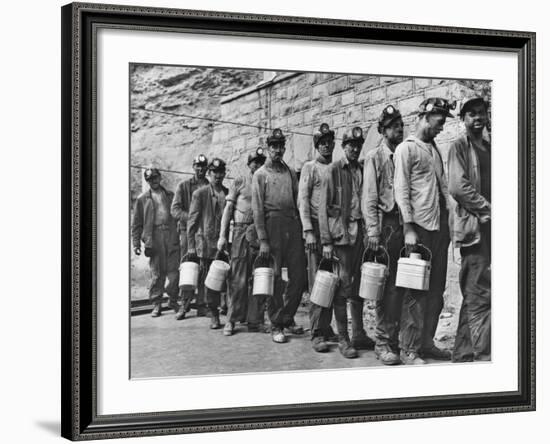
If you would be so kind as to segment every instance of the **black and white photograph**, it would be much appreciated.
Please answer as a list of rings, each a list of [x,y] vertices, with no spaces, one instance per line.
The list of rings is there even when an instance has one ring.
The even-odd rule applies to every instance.
[[[457,444],[542,442],[550,420],[550,384],[544,384],[550,338],[547,267],[550,178],[545,126],[549,116],[550,90],[544,82],[550,62],[549,8],[533,0],[510,4],[474,0],[366,2],[215,0],[104,0],[6,2],[3,36],[3,230],[2,407],[2,442],[50,444],[78,441],[156,444],[335,444],[354,443]]]
[[[159,378],[395,366],[491,364],[491,80],[481,79],[416,77],[328,72],[298,72],[218,67],[129,63],[129,186],[130,216],[128,234],[129,255],[130,379]]]

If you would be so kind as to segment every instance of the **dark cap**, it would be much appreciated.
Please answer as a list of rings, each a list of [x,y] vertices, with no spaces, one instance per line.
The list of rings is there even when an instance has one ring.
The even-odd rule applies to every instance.
[[[381,135],[386,127],[387,127],[398,118],[402,118],[400,111],[392,105],[388,105],[383,109],[381,114],[378,120],[378,131]]]
[[[359,127],[353,127],[350,133],[346,132],[343,136],[342,141],[342,146],[343,146],[348,143],[353,142],[359,143],[362,146],[365,140],[363,136],[363,132],[361,128]]]
[[[323,140],[327,139],[331,141],[334,141],[335,136],[335,132],[328,127],[330,126],[326,123],[322,123],[318,131],[315,132],[313,136],[313,140],[315,148],[317,148],[322,139]]]
[[[262,164],[266,161],[266,157],[264,153],[264,149],[262,147],[258,147],[255,151],[249,154],[247,164],[248,166],[251,162],[256,161],[260,162]]]
[[[476,96],[477,97],[472,97],[465,100],[466,101],[462,104],[459,115],[461,119],[464,118],[465,113],[471,108],[479,104],[483,104],[484,105],[486,110],[487,110],[489,106],[487,101],[482,97]]]
[[[198,165],[202,166],[206,166],[208,165],[208,161],[206,156],[204,154],[200,154],[194,158],[193,161],[193,166]]]
[[[450,112],[450,110],[454,110],[456,107],[456,101],[450,102],[446,99],[440,98],[428,98],[422,102],[419,106],[418,115],[427,114],[442,114],[448,117],[454,117]]]
[[[148,181],[154,177],[156,176],[161,177],[161,173],[160,173],[159,169],[155,168],[146,168],[144,172],[144,177],[146,181]]]
[[[208,169],[212,171],[225,171],[226,169],[226,164],[222,159],[218,158],[213,158],[208,165]]]
[[[268,136],[267,141],[268,146],[275,143],[280,143],[284,144],[286,139],[282,132],[282,130],[278,128],[274,129],[273,130],[272,135]]]

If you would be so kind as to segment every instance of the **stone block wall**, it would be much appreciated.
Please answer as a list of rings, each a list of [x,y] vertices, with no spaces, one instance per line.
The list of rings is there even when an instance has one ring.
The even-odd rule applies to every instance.
[[[329,74],[325,73],[287,73],[278,75],[272,82],[261,83],[221,99],[221,121],[244,123],[251,126],[242,126],[229,123],[218,123],[214,125],[209,155],[217,155],[227,161],[231,177],[246,169],[246,155],[260,145],[264,146],[271,128],[281,128],[287,139],[287,151],[284,158],[291,167],[300,170],[304,162],[312,158],[314,154],[312,135],[322,122],[327,122],[336,133],[335,159],[343,155],[340,144],[343,133],[353,126],[363,127],[366,140],[361,157],[381,143],[376,123],[382,109],[389,104],[396,106],[403,114],[406,135],[414,130],[417,106],[427,97],[440,97],[460,101],[474,92],[466,83],[458,80],[382,76]],[[459,135],[461,128],[459,118],[447,119],[444,131],[436,138],[445,159],[449,143]]]

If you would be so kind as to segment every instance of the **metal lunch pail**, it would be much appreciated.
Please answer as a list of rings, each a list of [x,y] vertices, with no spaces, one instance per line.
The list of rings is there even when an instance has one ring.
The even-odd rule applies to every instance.
[[[428,260],[422,259],[422,255],[419,253],[411,252],[408,257],[403,257],[403,252],[406,248],[404,247],[401,249],[400,256],[398,263],[396,279],[396,286],[424,291],[429,289],[429,284],[430,278],[432,253],[428,248],[421,244],[417,244],[417,247],[420,247],[428,253]]]
[[[258,256],[255,260],[253,266],[253,289],[252,294],[255,296],[273,296],[274,290],[274,269],[275,261],[272,255],[270,259],[271,265],[269,262],[263,267],[258,267],[257,264],[260,257]]]
[[[339,281],[337,266],[337,260],[330,260],[323,258],[320,262],[315,277],[310,297],[310,301],[322,307],[326,308],[331,306]],[[332,271],[321,269],[323,262],[331,262],[332,266]]]
[[[230,269],[230,265],[228,261],[220,260],[219,257],[221,252],[218,252],[215,257],[211,264],[206,277],[205,282],[205,286],[209,289],[215,291],[222,291],[225,286],[227,277]]]
[[[179,286],[184,290],[194,290],[197,288],[199,279],[200,269],[198,261],[194,261],[184,260],[188,257],[185,255],[182,262],[179,267]]]
[[[366,249],[363,255],[363,259],[361,269],[361,278],[359,292],[360,297],[367,300],[377,301],[381,300],[383,296],[386,278],[389,273],[389,256],[385,248],[380,246],[377,251],[382,250],[386,258],[386,265],[377,261],[376,251]],[[372,251],[373,255],[372,260],[366,260],[366,253]]]

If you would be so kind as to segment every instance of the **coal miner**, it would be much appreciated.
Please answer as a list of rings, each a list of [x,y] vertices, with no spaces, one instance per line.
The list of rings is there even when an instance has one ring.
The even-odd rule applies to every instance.
[[[213,158],[208,165],[208,172],[209,184],[195,190],[192,196],[187,226],[188,250],[189,260],[199,257],[201,273],[199,280],[203,285],[212,262],[215,258],[218,251],[217,244],[228,189],[222,184],[226,174],[226,164],[222,159]],[[216,329],[221,327],[219,318],[220,296],[219,292],[206,288],[205,297],[211,320],[209,328]],[[202,233],[202,250],[197,250],[196,237],[198,232]]]
[[[206,176],[208,162],[206,156],[200,154],[194,158],[193,165],[194,175],[189,179],[180,182],[177,186],[175,195],[172,203],[171,210],[172,217],[176,219],[178,228],[180,244],[180,262],[184,261],[188,252],[187,224],[190,205],[193,192],[197,189],[209,183]],[[194,296],[194,292],[187,290],[185,295],[183,288],[179,289],[182,304],[175,318],[179,320],[185,318],[185,313],[189,310],[189,306]],[[197,316],[204,316],[206,312],[204,304],[204,286],[200,285],[197,297]],[[201,249],[200,231],[196,237],[197,249]]]
[[[161,315],[161,305],[164,292],[168,294],[169,298],[168,307],[177,312],[179,308],[177,303],[179,274],[178,268],[179,264],[179,243],[176,222],[170,214],[170,207],[174,194],[160,185],[161,177],[160,171],[155,168],[149,168],[144,171],[144,177],[150,188],[140,195],[135,202],[132,223],[132,238],[135,255],[141,255],[141,241],[144,245],[144,255],[149,258],[149,265],[151,273],[151,280],[149,286],[149,299],[153,305],[152,316],[157,317]]]
[[[313,142],[318,154],[316,158],[304,164],[301,173],[298,195],[298,204],[306,247],[306,254],[308,266],[308,281],[310,294],[313,285],[314,277],[322,255],[318,216],[322,178],[332,160],[332,156],[335,144],[335,132],[324,122],[313,136]],[[332,318],[332,308],[325,308],[311,302],[309,315],[313,350],[320,352],[327,352],[329,348],[326,341],[335,335],[330,326]]]
[[[443,297],[446,281],[448,248],[450,241],[448,221],[448,192],[442,156],[434,140],[437,135],[443,130],[447,117],[453,117],[449,110],[455,107],[443,98],[429,98],[420,103],[416,133],[407,137],[395,150],[395,173],[394,180],[395,196],[403,221],[404,241],[408,251],[417,250],[420,243],[431,252],[431,272],[428,291],[407,289],[404,291],[400,335],[401,361],[405,364],[425,364],[424,358],[431,358],[441,360],[450,360],[450,352],[436,347],[433,341],[444,302]]]
[[[389,257],[389,274],[386,278],[383,296],[376,306],[376,341],[375,352],[378,359],[385,365],[400,364],[398,341],[399,328],[403,294],[403,289],[395,286],[397,266],[397,262],[404,244],[403,232],[400,221],[399,212],[394,195],[394,155],[396,148],[403,140],[403,121],[400,111],[392,105],[388,105],[383,110],[378,121],[378,132],[383,136],[383,142],[378,148],[370,151],[366,156],[364,164],[362,203],[362,211],[366,229],[367,241],[367,249],[376,255],[381,247],[385,248]]]
[[[465,101],[460,111],[460,117],[464,124],[466,133],[451,144],[448,157],[449,192],[454,200],[450,220],[454,245],[460,248],[461,257],[460,286],[463,298],[452,361],[459,362],[491,359],[491,193],[491,147],[489,142],[484,139],[483,132],[488,122],[488,104],[480,97],[475,97]]]
[[[373,348],[373,342],[366,334],[363,323],[363,299],[359,298],[360,271],[363,248],[363,232],[361,208],[361,198],[363,173],[358,159],[364,143],[362,128],[354,127],[351,132],[344,134],[342,144],[345,156],[341,159],[330,164],[322,180],[319,207],[319,220],[320,236],[323,247],[323,257],[329,260],[337,259],[340,282],[333,299],[333,306],[337,329],[339,350],[345,358],[356,358],[358,354],[357,349]],[[348,331],[347,301],[350,306],[352,330],[351,342]]]
[[[259,255],[263,261],[269,261],[273,256],[275,276],[274,295],[267,298],[267,310],[272,326],[272,340],[277,343],[287,342],[287,334],[303,334],[303,329],[295,324],[294,317],[299,306],[306,283],[305,274],[305,256],[303,247],[302,230],[297,207],[298,182],[294,171],[289,168],[283,160],[285,149],[285,137],[280,129],[274,129],[271,135],[267,138],[268,156],[263,166],[257,170],[252,179],[252,206],[255,225],[260,244]],[[281,270],[284,265],[288,270],[288,282],[285,299],[283,299],[284,283],[281,277]]]
[[[227,236],[231,219],[233,223],[233,235],[231,249],[230,277],[228,285],[229,295],[227,321],[224,327],[224,335],[231,336],[234,332],[236,322],[247,321],[247,327],[249,331],[259,331],[264,317],[264,299],[260,296],[253,296],[250,290],[254,261],[258,254],[259,244],[253,218],[252,203],[252,179],[254,174],[264,163],[266,158],[263,147],[259,147],[248,155],[247,165],[249,170],[247,174],[236,177],[230,187],[221,223],[221,228],[217,246],[220,251],[227,248],[228,240]]]

